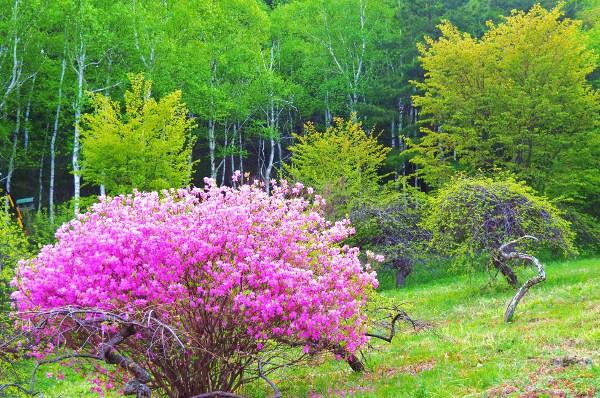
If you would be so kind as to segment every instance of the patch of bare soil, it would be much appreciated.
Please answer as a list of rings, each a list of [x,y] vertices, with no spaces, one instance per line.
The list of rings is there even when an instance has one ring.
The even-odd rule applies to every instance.
[[[432,358],[431,360],[406,365],[399,368],[399,372],[414,375],[416,375],[425,371],[429,371],[429,370],[433,369],[436,363]]]
[[[579,390],[576,384],[568,378],[560,375],[568,368],[574,366],[579,366],[586,367],[592,365],[592,360],[588,358],[584,358],[576,356],[566,356],[542,362],[537,371],[528,375],[528,381],[527,386],[521,388],[506,383],[489,389],[485,394],[485,398],[501,398],[508,397],[531,398],[565,398],[569,397],[578,398],[596,398],[599,391],[592,387],[584,391]]]
[[[507,397],[516,392],[519,392],[519,389],[517,387],[507,384],[502,384],[502,385],[495,387],[491,389],[486,392],[486,398],[502,398]]]

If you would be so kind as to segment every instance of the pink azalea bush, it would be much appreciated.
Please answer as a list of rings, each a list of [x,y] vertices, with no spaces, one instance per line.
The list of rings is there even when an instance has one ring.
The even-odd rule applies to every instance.
[[[129,356],[146,366],[155,379],[167,380],[162,387],[170,397],[169,387],[181,382],[172,378],[193,379],[192,385],[174,392],[172,396],[192,395],[215,389],[235,390],[243,381],[243,372],[223,384],[218,381],[231,365],[236,369],[274,343],[303,347],[305,352],[320,350],[353,353],[366,342],[366,323],[365,306],[368,294],[377,284],[374,273],[359,262],[359,250],[338,243],[355,231],[346,220],[331,224],[322,217],[323,201],[301,185],[290,186],[284,181],[274,185],[270,196],[257,185],[241,185],[235,188],[218,187],[207,178],[206,187],[134,194],[101,199],[92,210],[58,229],[56,244],[44,247],[34,260],[19,263],[14,284],[17,290],[13,295],[17,311],[25,322],[37,312],[67,306],[95,308],[135,317],[151,311],[160,321],[172,326],[186,346],[186,352],[171,356],[149,349],[147,341],[152,338],[139,331],[126,345]],[[170,375],[168,367],[177,369],[178,376]],[[206,369],[218,369],[217,376]]]

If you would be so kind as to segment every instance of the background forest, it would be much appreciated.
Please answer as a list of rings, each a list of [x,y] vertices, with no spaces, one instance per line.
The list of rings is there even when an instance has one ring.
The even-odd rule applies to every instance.
[[[561,2],[561,10],[533,18],[517,17],[510,27],[493,30],[487,21],[500,22],[514,10],[530,10],[535,1],[430,1],[317,0],[260,2],[252,0],[200,1],[3,1],[0,8],[0,124],[2,184],[15,198],[34,197],[34,207],[53,219],[57,204],[69,204],[71,211],[61,208],[67,220],[80,196],[96,196],[108,185],[109,193],[199,183],[206,174],[225,184],[236,169],[267,181],[278,175],[290,157],[289,147],[308,121],[320,130],[332,125],[334,116],[360,119],[365,130],[390,149],[378,174],[384,182],[394,178],[426,192],[441,185],[457,172],[473,173],[507,170],[559,204],[580,227],[580,238],[592,242],[600,204],[598,98],[590,86],[598,86],[597,57],[588,51],[599,49],[598,6],[596,0]],[[132,73],[152,84],[144,94],[159,99],[178,91],[189,118],[188,134],[142,150],[148,155],[134,173],[156,166],[155,160],[172,149],[192,160],[193,178],[165,179],[145,187],[140,181],[116,182],[114,174],[124,175],[125,156],[140,154],[140,141],[119,142],[90,139],[88,157],[82,145],[83,114],[94,112],[100,94],[122,104]],[[430,45],[442,34],[445,40],[436,47]],[[559,3],[547,0],[542,6],[550,9]],[[576,23],[559,22],[565,18],[578,19]],[[453,78],[439,80],[444,72]]]

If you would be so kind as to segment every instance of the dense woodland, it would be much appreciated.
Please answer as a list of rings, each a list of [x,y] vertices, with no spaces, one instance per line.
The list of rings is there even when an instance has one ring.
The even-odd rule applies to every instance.
[[[425,364],[425,372],[437,366],[460,380],[475,360],[467,359],[470,341],[481,337],[481,358],[515,355],[496,359],[489,379],[476,375],[454,394],[440,383],[438,397],[478,392],[502,382],[507,367],[515,384],[522,366],[551,354],[549,336],[522,334],[520,301],[556,269],[558,277],[544,293],[554,308],[568,308],[561,317],[525,300],[526,310],[539,315],[525,322],[554,322],[560,350],[571,345],[590,358],[568,357],[559,366],[590,365],[590,372],[571,373],[580,380],[552,396],[594,396],[599,391],[598,344],[596,260],[578,263],[586,284],[565,267],[544,268],[547,261],[600,252],[600,2],[596,0],[541,1],[505,0],[0,0],[0,179],[5,212],[0,210],[0,396],[34,396],[51,391],[35,377],[40,368],[59,369],[73,396],[94,393],[177,398],[263,396],[282,397],[277,384],[300,368],[299,385],[281,383],[299,396],[352,396],[356,381],[393,396],[429,396],[387,384],[404,365],[368,375],[411,338],[394,339],[404,321],[416,332],[441,329],[459,319],[460,353],[449,359],[440,339],[425,352],[438,358]],[[332,393],[306,374],[318,356],[327,378],[335,361],[356,372],[350,392]],[[460,312],[466,297],[479,296],[482,307],[505,299],[507,290],[511,296],[501,328],[498,312],[469,308],[483,319]],[[410,288],[441,276],[454,276],[419,292],[426,295],[457,280],[463,287],[422,301]],[[462,279],[465,274],[487,285],[473,289]],[[436,317],[439,325],[411,317],[411,312]],[[376,340],[392,346],[378,345],[375,364],[367,360]],[[404,296],[435,309],[405,306]],[[495,346],[505,333],[514,335],[504,348]],[[326,395],[309,395],[314,387]],[[567,333],[579,328],[577,339]]]
[[[309,121],[319,128],[330,127],[334,117],[355,117],[390,150],[380,175],[407,176],[410,184],[428,192],[457,171],[470,173],[498,168],[515,173],[540,192],[597,220],[599,204],[597,97],[590,87],[598,82],[597,58],[587,51],[599,48],[598,5],[593,1],[569,1],[542,20],[517,17],[512,28],[492,28],[487,21],[500,22],[515,9],[528,11],[535,1],[378,1],[360,0],[260,2],[251,0],[213,1],[14,1],[2,2],[0,57],[0,111],[3,185],[15,198],[34,197],[37,209],[51,209],[74,198],[101,194],[101,183],[81,171],[88,163],[113,161],[110,151],[87,160],[82,155],[82,115],[94,110],[94,96],[101,94],[121,103],[129,85],[128,74],[142,74],[153,84],[148,94],[158,99],[178,90],[193,123],[191,155],[194,173],[190,182],[198,184],[206,174],[225,184],[236,169],[267,180],[278,176],[290,154],[288,148]],[[558,2],[547,1],[541,6],[553,8]],[[445,39],[436,46],[433,42],[442,35]],[[577,22],[558,22],[573,17]],[[129,151],[139,149],[132,141]],[[485,59],[503,61],[494,65]]]

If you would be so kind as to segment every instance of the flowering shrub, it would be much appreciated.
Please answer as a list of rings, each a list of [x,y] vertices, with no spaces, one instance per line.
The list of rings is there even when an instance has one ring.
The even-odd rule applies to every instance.
[[[262,353],[276,345],[297,346],[306,353],[327,350],[351,354],[365,343],[366,319],[364,308],[368,292],[376,286],[375,274],[364,269],[358,259],[359,249],[338,245],[339,241],[354,233],[347,220],[331,224],[321,216],[321,197],[306,199],[307,190],[300,183],[290,187],[284,180],[268,195],[256,185],[241,185],[235,188],[217,187],[207,178],[205,189],[183,189],[104,198],[88,212],[60,228],[54,245],[46,246],[34,260],[20,263],[14,283],[18,289],[13,296],[23,324],[40,312],[62,307],[93,308],[110,312],[129,319],[140,319],[151,312],[153,317],[172,327],[186,349],[175,354],[171,343],[160,342],[150,329],[138,327],[132,336],[121,343],[120,349],[149,371],[156,386],[169,396],[189,396],[218,389],[232,391],[245,381],[246,368],[256,364]],[[43,333],[54,336],[59,328],[67,328],[62,343],[80,351],[82,342],[96,341],[96,348],[118,332],[108,321],[101,333],[91,336],[68,322],[49,322]],[[43,346],[43,337],[38,348],[41,356],[57,343]]]

